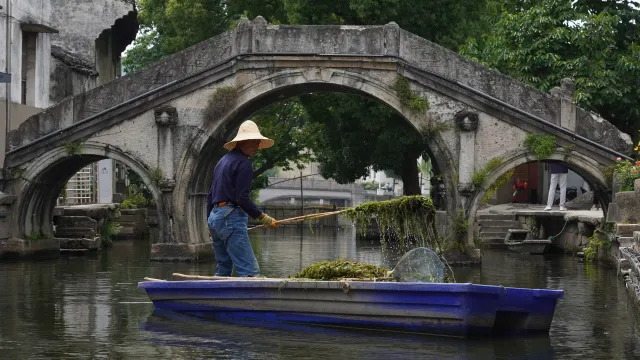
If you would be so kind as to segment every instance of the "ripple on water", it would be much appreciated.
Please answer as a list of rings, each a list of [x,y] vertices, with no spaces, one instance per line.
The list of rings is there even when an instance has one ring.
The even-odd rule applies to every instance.
[[[377,359],[401,358],[406,359],[640,359],[638,323],[625,293],[613,271],[579,263],[575,258],[560,256],[521,256],[503,252],[485,252],[481,267],[455,269],[457,281],[508,286],[565,289],[565,298],[559,302],[549,336],[523,339],[473,341],[413,335],[298,326],[268,327],[245,324],[206,323],[169,318],[156,314],[145,293],[137,288],[137,282],[146,276],[165,278],[174,272],[208,275],[215,273],[214,263],[149,263],[149,244],[144,241],[115,242],[114,247],[90,257],[62,257],[53,261],[8,263],[0,264],[0,357],[13,359],[160,358],[294,359],[358,358]],[[312,234],[307,230],[279,229],[254,233],[251,240],[263,274],[275,277],[288,276],[317,261],[345,258],[393,267],[381,253],[379,243],[359,240],[350,232],[321,229]]]

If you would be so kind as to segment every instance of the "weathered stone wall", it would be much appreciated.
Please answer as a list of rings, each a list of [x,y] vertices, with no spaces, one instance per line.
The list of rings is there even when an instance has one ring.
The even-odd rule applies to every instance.
[[[52,49],[50,87],[50,103],[56,104],[64,99],[87,91],[97,86],[97,78],[98,74],[93,63],[87,62],[58,46],[53,46]]]
[[[120,209],[120,215],[118,222],[121,227],[120,233],[117,235],[117,239],[141,239],[149,237],[149,227],[147,223],[147,209]]]
[[[620,217],[616,223],[612,223],[614,226],[605,233],[610,242],[610,247],[598,247],[598,259],[602,260],[605,264],[611,265],[622,279],[629,295],[637,304],[640,303],[640,220],[637,219],[640,214],[640,178],[634,184],[634,191],[620,192],[615,194],[615,201],[618,205]]]
[[[635,181],[635,190],[631,191],[619,192],[615,194],[615,200],[618,210],[618,221],[624,223],[640,223],[640,179]]]
[[[11,226],[11,216],[12,206],[16,199],[16,196],[0,193],[0,252],[6,241],[12,237]]]
[[[111,28],[117,19],[121,18],[134,10],[132,2],[121,0],[50,0],[53,11],[51,20],[55,28],[59,30],[59,34],[52,37],[52,44],[67,50],[86,62],[94,64],[96,59],[95,41],[103,31]]]

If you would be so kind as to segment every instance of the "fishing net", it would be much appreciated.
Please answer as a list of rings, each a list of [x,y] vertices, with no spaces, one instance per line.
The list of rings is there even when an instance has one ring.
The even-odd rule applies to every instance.
[[[440,283],[444,282],[445,270],[445,265],[437,254],[428,248],[420,247],[411,250],[401,257],[393,271],[393,277],[396,282],[417,282]]]

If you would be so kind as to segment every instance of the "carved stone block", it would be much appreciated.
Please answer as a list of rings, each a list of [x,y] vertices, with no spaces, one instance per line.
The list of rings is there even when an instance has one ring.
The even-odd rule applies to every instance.
[[[457,126],[459,130],[464,131],[475,131],[478,127],[479,117],[478,113],[472,111],[464,110],[460,111],[454,115],[454,119]]]
[[[155,117],[155,121],[158,126],[165,127],[172,127],[177,125],[178,120],[178,116],[177,111],[174,107],[168,106],[164,106],[155,109],[154,113]]]

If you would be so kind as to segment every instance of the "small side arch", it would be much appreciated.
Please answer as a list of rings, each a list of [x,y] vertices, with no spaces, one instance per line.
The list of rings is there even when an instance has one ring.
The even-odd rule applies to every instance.
[[[116,160],[128,166],[140,176],[149,189],[158,208],[158,212],[162,213],[162,204],[159,191],[150,178],[150,168],[141,161],[119,149],[102,143],[89,141],[82,143],[78,154],[70,155],[64,147],[57,147],[31,161],[19,178],[13,181],[12,192],[18,196],[17,210],[13,213],[14,219],[13,224],[17,224],[14,234],[19,237],[32,233],[40,233],[48,237],[53,237],[52,220],[57,198],[68,180],[78,171],[84,167],[99,160],[108,159]],[[164,221],[162,216],[158,216],[158,222]]]
[[[597,196],[605,215],[608,207],[608,199],[603,193],[607,187],[607,181],[601,165],[589,157],[578,152],[566,150],[562,148],[557,148],[552,155],[543,161],[558,161],[565,164],[584,179],[594,191],[594,195]],[[470,201],[468,209],[468,216],[469,224],[475,224],[476,216],[481,200],[486,193],[488,189],[498,178],[517,166],[527,163],[538,161],[535,154],[525,149],[519,149],[508,152],[500,156],[504,159],[502,164],[488,175],[486,181],[480,186],[476,190]],[[474,231],[469,231],[467,235],[467,241],[469,245],[474,245]]]

